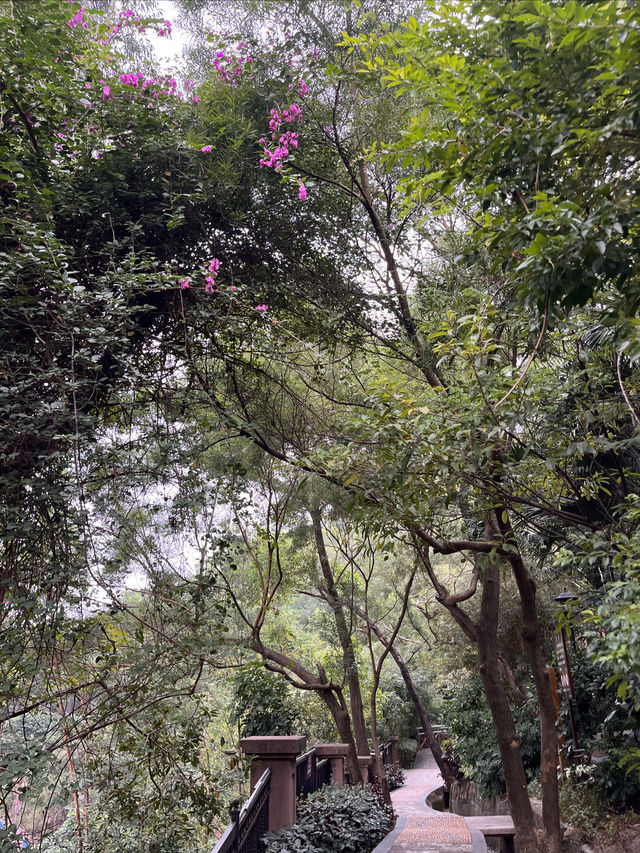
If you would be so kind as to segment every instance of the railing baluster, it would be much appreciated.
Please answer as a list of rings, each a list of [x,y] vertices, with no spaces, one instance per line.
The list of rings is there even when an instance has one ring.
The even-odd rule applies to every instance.
[[[239,808],[240,800],[234,800],[230,809],[232,822],[213,849],[212,853],[261,853],[262,849],[261,839],[268,828],[268,817],[271,771],[267,768],[260,778],[248,800]]]

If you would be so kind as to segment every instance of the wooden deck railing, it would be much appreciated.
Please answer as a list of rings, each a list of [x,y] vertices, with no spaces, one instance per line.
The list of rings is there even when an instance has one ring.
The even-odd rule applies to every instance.
[[[317,759],[316,750],[313,749],[308,752],[298,757],[296,761],[296,788],[297,796],[303,799],[331,781],[331,763],[329,759],[325,759],[318,762]]]
[[[268,767],[260,778],[249,799],[244,802],[242,809],[238,808],[239,801],[234,801],[231,810],[231,823],[214,848],[212,853],[262,853],[263,847],[261,840],[268,828],[268,820],[271,772]]]

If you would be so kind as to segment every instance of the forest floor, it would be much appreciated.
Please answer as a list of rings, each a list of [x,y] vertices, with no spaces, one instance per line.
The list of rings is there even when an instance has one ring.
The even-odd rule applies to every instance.
[[[631,812],[628,816],[621,817],[618,821],[613,835],[608,834],[604,836],[598,833],[594,838],[587,842],[580,842],[570,841],[566,848],[566,853],[640,853],[640,816]],[[571,830],[567,835],[571,836]]]

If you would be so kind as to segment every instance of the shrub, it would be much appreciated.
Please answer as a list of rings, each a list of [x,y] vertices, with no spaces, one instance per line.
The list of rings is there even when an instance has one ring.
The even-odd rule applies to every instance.
[[[244,665],[234,676],[234,701],[230,721],[239,723],[242,737],[261,735],[289,735],[296,730],[296,711],[289,694],[290,690],[286,682],[266,670],[261,661],[253,661]]]
[[[275,832],[269,832],[263,838],[266,853],[368,853],[391,831],[394,816],[391,807],[384,804],[379,796],[368,786],[339,787],[334,785],[329,785],[320,789],[298,805],[297,822],[293,826],[285,827]]]
[[[479,677],[473,676],[456,689],[448,703],[447,720],[455,753],[465,774],[477,784],[481,796],[492,796],[506,791],[501,759],[491,715],[486,702]],[[531,781],[538,774],[540,763],[540,742],[539,725],[535,700],[531,699],[522,706],[512,708],[516,729],[521,739],[520,749],[527,780]]]
[[[595,767],[583,767],[579,766],[570,770],[560,789],[559,802],[562,822],[571,826],[578,832],[582,840],[586,840],[594,837],[601,827],[609,819],[609,812],[593,783],[593,778]]]
[[[592,783],[605,803],[619,811],[640,807],[640,715],[633,702],[623,701],[618,697],[616,689],[609,686],[610,674],[605,667],[588,659],[582,649],[578,648],[572,657],[572,673],[575,692],[574,708],[576,728],[579,734],[581,746],[590,751],[596,748],[604,753],[605,757],[592,772]],[[571,743],[571,731],[565,710],[564,722],[567,741]]]
[[[413,766],[417,751],[417,741],[409,738],[405,738],[398,741],[397,748],[401,766],[405,768],[409,768]]]
[[[385,772],[389,788],[389,790],[394,790],[404,785],[405,775],[399,764],[396,762],[385,767]]]

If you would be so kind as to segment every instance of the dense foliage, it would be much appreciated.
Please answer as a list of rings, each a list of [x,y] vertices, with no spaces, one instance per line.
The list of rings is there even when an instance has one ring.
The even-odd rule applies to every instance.
[[[136,10],[105,0],[92,8],[56,0],[27,3],[0,1],[0,599],[3,852],[12,850],[18,824],[37,847],[46,835],[51,850],[135,849],[163,851],[208,847],[244,777],[237,735],[301,729],[318,738],[345,740],[353,760],[394,731],[407,736],[434,708],[449,717],[463,761],[485,789],[509,788],[520,850],[559,852],[555,711],[546,672],[554,626],[554,595],[567,586],[581,594],[587,653],[602,666],[602,712],[589,736],[607,745],[612,799],[634,804],[639,752],[628,736],[638,705],[638,348],[638,9],[636,3],[470,3],[295,0],[229,3],[184,0],[176,5],[194,39],[183,70],[161,68],[151,45],[168,40],[172,27],[147,1]],[[449,711],[423,684],[461,683],[478,664],[488,711],[472,676]],[[545,835],[538,839],[524,785],[540,761]],[[402,697],[393,685],[392,666],[402,675]],[[536,696],[523,707],[523,681]]]
[[[497,742],[491,735],[491,721],[489,712],[482,700],[482,689],[478,678],[471,678],[467,683],[459,686],[447,699],[447,718],[454,753],[453,760],[457,759],[464,774],[475,782],[482,797],[489,797],[506,793],[506,789]],[[533,701],[530,696],[528,701],[514,711],[517,721],[518,732],[522,740],[520,747],[528,781],[537,778],[540,765],[540,746],[539,725]]]
[[[383,803],[378,794],[368,787],[339,787],[331,785],[326,786],[310,796],[298,806],[295,825],[265,835],[266,853],[279,853],[285,850],[297,853],[368,853],[389,833],[393,825],[393,810]]]

